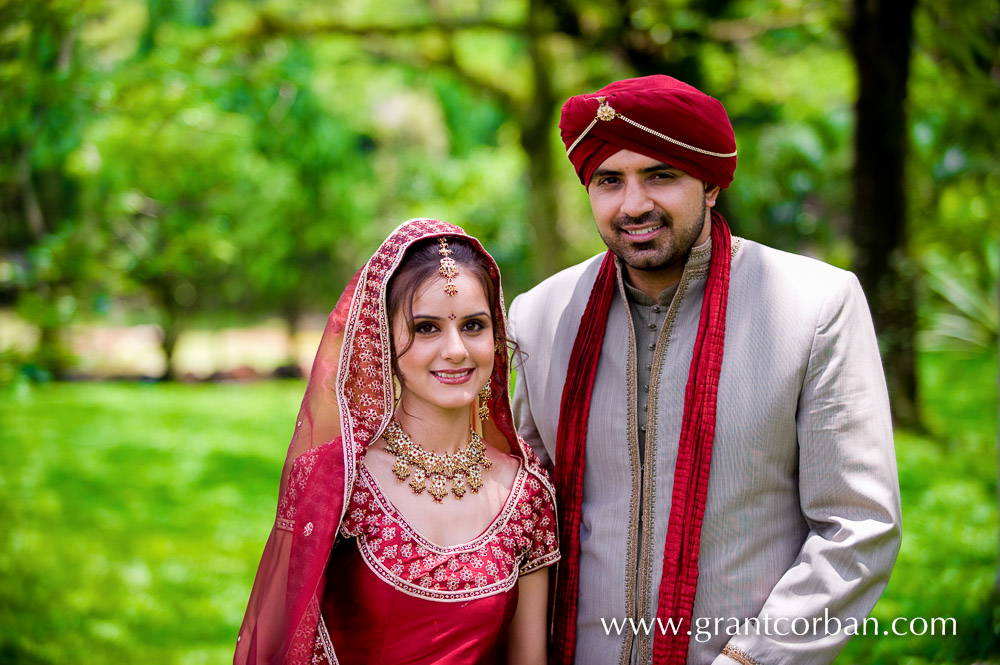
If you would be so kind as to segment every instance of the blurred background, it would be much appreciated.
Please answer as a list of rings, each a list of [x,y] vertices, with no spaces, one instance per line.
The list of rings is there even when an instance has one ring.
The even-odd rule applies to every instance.
[[[955,617],[955,635],[858,636],[838,663],[1000,663],[1000,605],[998,601],[997,380],[1000,183],[1000,6],[993,0],[952,3],[923,0],[367,0],[0,0],[0,663],[220,663],[230,660],[254,571],[273,518],[280,468],[319,333],[344,284],[393,228],[410,217],[442,217],[479,237],[501,266],[507,301],[549,274],[602,250],[585,194],[565,157],[556,122],[564,98],[631,76],[665,72],[721,98],[734,123],[740,157],[735,181],[719,203],[735,234],[856,271],[871,303],[892,395],[904,513],[904,544],[894,576],[874,614],[881,619]]]

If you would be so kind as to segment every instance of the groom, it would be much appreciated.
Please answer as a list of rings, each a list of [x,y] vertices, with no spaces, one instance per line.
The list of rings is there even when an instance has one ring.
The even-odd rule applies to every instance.
[[[563,556],[558,572],[551,653],[553,662],[569,664],[830,664],[876,603],[887,581],[900,544],[900,506],[888,399],[871,317],[859,283],[852,273],[731,235],[726,221],[713,210],[721,191],[731,183],[738,158],[733,130],[722,103],[666,75],[615,82],[596,92],[570,98],[563,107],[560,128],[568,156],[589,196],[596,226],[609,251],[559,273],[514,300],[509,311],[513,335],[526,357],[518,373],[513,405],[518,430],[544,461],[554,465]]]

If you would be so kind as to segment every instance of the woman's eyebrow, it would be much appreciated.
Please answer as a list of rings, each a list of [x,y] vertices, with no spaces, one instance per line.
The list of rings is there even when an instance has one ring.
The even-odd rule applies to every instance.
[[[419,319],[424,320],[438,321],[443,320],[444,317],[425,314],[415,313],[412,317],[414,321]],[[485,311],[478,312],[465,315],[461,318],[466,319],[489,316],[489,313]]]

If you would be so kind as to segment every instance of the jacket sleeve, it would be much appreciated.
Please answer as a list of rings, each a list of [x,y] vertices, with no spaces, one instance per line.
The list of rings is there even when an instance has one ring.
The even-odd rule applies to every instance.
[[[530,368],[527,362],[518,359],[515,352],[514,369],[517,373],[512,400],[514,423],[518,433],[537,455],[543,467],[551,471],[553,462],[545,447],[532,414],[529,393],[529,376]],[[509,309],[508,323],[510,334],[519,346],[524,346],[525,342],[521,336],[527,332],[527,325],[523,318],[526,314],[523,306],[525,301],[523,296],[518,296],[512,302]]]
[[[901,522],[900,500],[888,397],[872,321],[861,287],[853,274],[844,273],[844,279],[832,290],[817,319],[796,415],[800,508],[810,529],[796,559],[775,585],[758,616],[756,627],[747,623],[732,638],[712,665],[789,664],[824,665],[832,662],[853,634],[865,632],[865,620],[887,583],[900,546]]]

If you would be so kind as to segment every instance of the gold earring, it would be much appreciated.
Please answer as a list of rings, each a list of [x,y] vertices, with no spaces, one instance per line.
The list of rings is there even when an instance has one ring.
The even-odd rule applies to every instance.
[[[488,420],[490,415],[488,401],[492,396],[491,384],[489,381],[478,393],[479,400],[478,415],[481,421]]]

